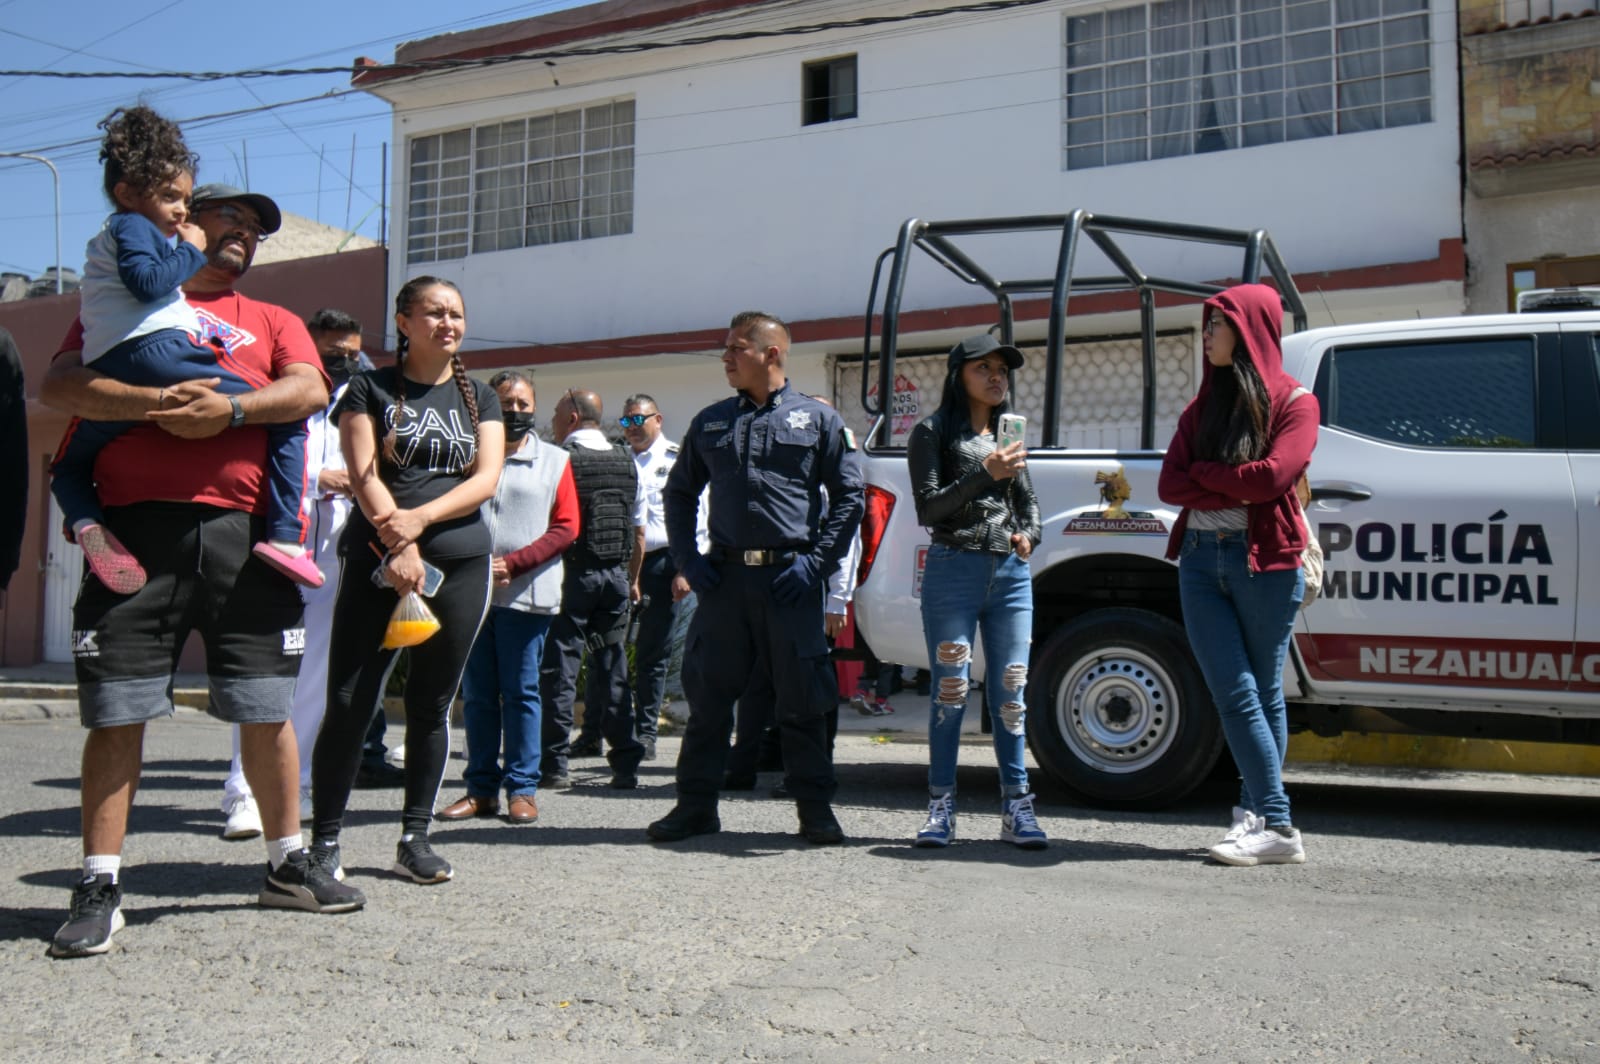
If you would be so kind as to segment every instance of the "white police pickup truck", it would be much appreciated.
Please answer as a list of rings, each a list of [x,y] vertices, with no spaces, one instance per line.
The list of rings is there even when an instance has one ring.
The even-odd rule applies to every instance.
[[[1285,335],[1285,369],[1315,391],[1324,416],[1309,475],[1315,499],[1308,512],[1327,556],[1323,596],[1299,616],[1285,678],[1292,725],[1328,735],[1354,730],[1600,744],[1600,312],[1578,311],[1335,326]],[[1175,511],[1155,495],[1162,451],[1198,371],[1197,302],[1180,309],[1187,326],[1158,330],[1156,291],[1202,299],[1217,287],[1143,273],[1126,247],[1130,235],[1241,249],[1241,278],[1276,283],[1297,326],[1306,321],[1299,294],[1267,235],[1077,213],[1063,216],[942,223],[911,220],[881,259],[868,311],[872,316],[886,265],[880,343],[863,357],[860,402],[877,420],[862,455],[869,492],[856,620],[867,645],[883,660],[926,666],[918,599],[928,536],[916,521],[901,441],[911,422],[877,400],[914,389],[918,358],[897,354],[899,314],[909,261],[918,250],[996,298],[999,335],[1011,341],[1015,298],[1050,293],[1049,335],[1043,348],[1023,342],[1032,376],[1015,400],[1029,419],[1030,468],[1043,515],[1043,542],[1032,555],[1036,634],[1028,688],[1030,745],[1043,771],[1090,800],[1106,805],[1155,806],[1177,799],[1208,775],[1224,748],[1218,720],[1186,643],[1174,566],[1162,557]],[[1110,435],[1073,435],[1074,374],[1088,380],[1093,359],[1072,362],[1067,304],[1117,298],[1140,307],[1142,344],[1134,344],[1138,417]],[[1008,282],[984,270],[963,244],[970,235],[1051,235],[1055,277]],[[1073,261],[1091,243],[1115,270],[1098,278],[1074,276]],[[923,390],[938,379],[944,356],[924,354]]]

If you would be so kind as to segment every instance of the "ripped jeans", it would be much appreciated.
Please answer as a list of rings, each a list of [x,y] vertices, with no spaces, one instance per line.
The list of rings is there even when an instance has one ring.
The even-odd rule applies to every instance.
[[[922,585],[922,613],[931,671],[929,791],[932,796],[954,793],[961,724],[969,693],[972,649],[981,628],[985,666],[984,695],[993,725],[993,739],[1003,799],[1030,793],[1025,758],[1025,692],[1033,616],[1032,586],[1029,565],[1014,553],[1003,555],[933,544],[929,550]]]

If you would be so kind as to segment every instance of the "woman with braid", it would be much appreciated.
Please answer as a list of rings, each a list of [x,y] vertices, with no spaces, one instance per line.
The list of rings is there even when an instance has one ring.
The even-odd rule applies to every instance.
[[[428,603],[442,625],[435,635],[411,649],[404,697],[406,769],[402,831],[393,871],[418,883],[439,883],[452,878],[452,867],[430,849],[428,831],[448,752],[448,714],[469,653],[488,606],[491,587],[491,540],[478,508],[495,494],[506,443],[497,393],[467,376],[458,352],[466,330],[461,292],[449,281],[424,276],[408,281],[396,298],[396,365],[355,376],[335,413],[356,504],[340,545],[341,573],[332,626],[326,716],[312,757],[313,863],[343,879],[338,843],[342,820],[361,757],[362,742],[399,651],[381,647],[385,630],[399,597],[423,586],[425,562],[443,572],[443,581]]]

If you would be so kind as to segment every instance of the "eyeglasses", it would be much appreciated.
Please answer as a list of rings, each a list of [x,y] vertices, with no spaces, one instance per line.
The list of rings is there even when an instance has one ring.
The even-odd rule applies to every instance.
[[[619,424],[624,428],[641,426],[653,417],[659,417],[659,412],[648,414],[640,414],[626,415],[619,418]]]
[[[1204,333],[1209,336],[1215,334],[1222,320],[1220,316],[1214,316],[1208,320],[1203,329]]]
[[[213,210],[220,214],[230,226],[241,228],[254,237],[258,243],[268,242],[269,235],[258,222],[235,205],[224,203],[215,205],[201,204],[196,211]]]

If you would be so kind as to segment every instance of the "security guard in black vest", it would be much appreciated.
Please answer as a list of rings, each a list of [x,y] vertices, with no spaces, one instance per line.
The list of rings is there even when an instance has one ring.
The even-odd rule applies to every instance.
[[[813,844],[838,844],[844,836],[830,806],[835,784],[824,716],[838,705],[837,683],[824,634],[824,582],[848,548],[863,513],[862,478],[851,434],[835,411],[789,386],[784,370],[790,341],[787,325],[770,314],[748,311],[732,318],[722,358],[726,378],[739,394],[702,410],[691,422],[664,491],[671,561],[700,598],[686,642],[681,681],[691,708],[677,767],[678,805],[647,829],[653,839],[669,842],[720,830],[717,808],[736,702],[759,663],[771,668],[789,794],[797,801],[801,834]],[[711,552],[701,555],[695,538],[698,497],[709,484]],[[830,501],[823,515],[822,486]]]
[[[540,693],[543,706],[541,784],[546,789],[564,789],[572,784],[568,773],[569,741],[580,662],[587,653],[589,667],[585,695],[585,717],[596,716],[610,749],[607,756],[613,773],[610,786],[620,790],[637,788],[637,768],[643,756],[627,686],[627,664],[624,645],[631,603],[640,599],[638,580],[643,554],[642,507],[634,461],[624,449],[611,444],[598,429],[602,413],[600,396],[591,391],[571,389],[556,404],[551,426],[559,444],[567,449],[580,509],[580,534],[563,556],[562,605],[546,639],[540,670]]]

